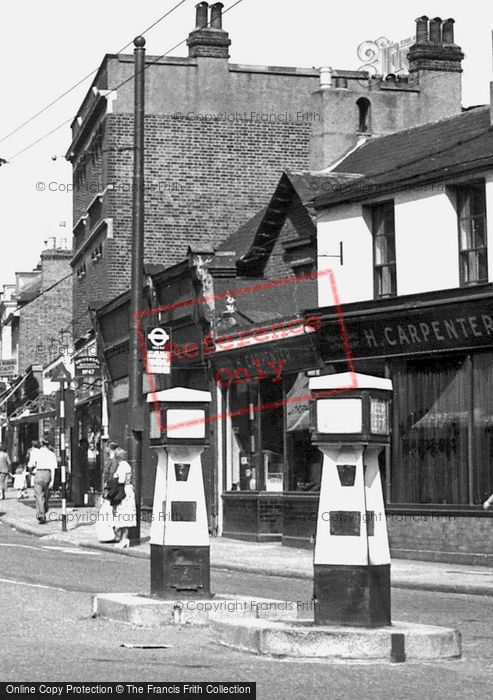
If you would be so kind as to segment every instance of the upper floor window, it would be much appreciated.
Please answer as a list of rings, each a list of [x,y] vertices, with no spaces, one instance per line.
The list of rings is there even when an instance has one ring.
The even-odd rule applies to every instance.
[[[358,131],[364,133],[370,131],[371,103],[367,98],[362,97],[357,100],[356,104],[358,108]]]
[[[375,298],[394,296],[397,292],[396,275],[395,239],[394,202],[390,201],[376,205],[371,208],[371,217],[374,251],[374,292]]]
[[[457,194],[457,209],[459,236],[460,285],[465,286],[473,284],[488,282],[487,254],[486,203],[484,182],[474,182],[456,188]]]

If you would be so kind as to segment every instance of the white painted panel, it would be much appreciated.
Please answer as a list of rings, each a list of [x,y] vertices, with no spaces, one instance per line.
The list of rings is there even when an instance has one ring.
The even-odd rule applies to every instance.
[[[317,402],[317,431],[320,433],[334,434],[343,433],[358,433],[362,431],[362,400],[358,398],[350,399],[319,399]]]

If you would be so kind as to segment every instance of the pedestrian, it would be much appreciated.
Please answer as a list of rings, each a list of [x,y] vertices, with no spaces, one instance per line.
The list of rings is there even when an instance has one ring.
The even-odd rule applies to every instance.
[[[7,483],[8,476],[10,472],[11,462],[10,458],[4,445],[0,445],[0,500],[3,500],[5,498],[5,494]]]
[[[40,441],[32,441],[31,446],[28,450],[26,454],[26,459],[29,476],[29,481],[28,485],[32,486],[34,479],[34,470],[36,466],[36,462],[40,447]]]
[[[116,505],[114,513],[114,525],[116,529],[116,535],[121,537],[114,547],[123,548],[128,548],[130,544],[128,533],[128,528],[137,526],[137,519],[135,495],[132,483],[132,470],[130,465],[127,461],[127,452],[121,448],[115,449],[115,455],[118,465],[113,477],[113,482],[124,487],[124,497],[122,501]]]
[[[48,511],[48,504],[50,492],[53,485],[57,466],[57,459],[55,453],[48,448],[50,444],[49,439],[45,437],[41,441],[41,447],[38,451],[36,459],[36,466],[34,470],[34,492],[36,504],[36,516],[40,524],[46,523],[46,515]]]
[[[17,498],[19,499],[28,498],[27,487],[27,469],[25,465],[19,465],[15,471],[14,482],[13,487],[18,491]]]
[[[118,444],[115,442],[110,440],[107,444],[106,451],[106,458],[103,471],[103,489],[106,489],[111,481],[117,469],[118,465],[115,455],[115,451],[118,447]]]

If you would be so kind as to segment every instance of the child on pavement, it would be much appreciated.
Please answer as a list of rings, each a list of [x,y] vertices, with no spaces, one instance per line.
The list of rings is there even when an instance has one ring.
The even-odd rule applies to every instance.
[[[17,498],[19,499],[28,498],[27,487],[27,471],[25,466],[21,465],[15,469],[14,483],[13,486],[18,491]]]

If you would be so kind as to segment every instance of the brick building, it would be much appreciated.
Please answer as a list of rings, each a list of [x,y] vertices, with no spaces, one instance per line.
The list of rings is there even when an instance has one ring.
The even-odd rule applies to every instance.
[[[69,366],[73,352],[72,333],[72,286],[70,261],[73,253],[66,247],[66,241],[50,238],[51,246],[42,251],[39,264],[33,271],[16,273],[16,282],[12,293],[7,315],[2,320],[2,336],[9,339],[9,351],[11,360],[15,365],[15,378],[11,376],[12,386],[0,400],[5,413],[6,427],[6,437],[14,461],[23,457],[32,440],[37,438],[47,430],[55,437],[54,410],[54,398],[49,396],[58,388],[49,381],[49,370],[61,362]]]

